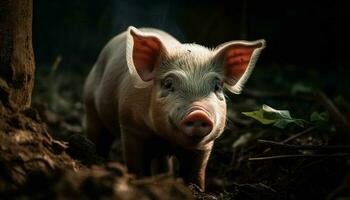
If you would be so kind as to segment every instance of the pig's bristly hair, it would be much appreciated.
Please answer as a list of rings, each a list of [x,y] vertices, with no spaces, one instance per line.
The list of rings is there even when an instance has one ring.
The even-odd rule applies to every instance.
[[[167,58],[164,63],[162,71],[169,71],[169,69],[176,70],[181,70],[189,76],[195,73],[202,75],[209,72],[216,71],[221,72],[212,65],[212,52],[208,48],[195,44],[182,44],[171,49],[171,50],[168,54]]]
[[[193,98],[201,96],[203,97],[208,95],[212,92],[214,87],[213,83],[216,77],[222,78],[223,71],[219,68],[214,66],[212,62],[212,56],[213,52],[207,48],[196,44],[182,44],[182,45],[172,48],[167,57],[163,62],[160,69],[159,74],[160,79],[164,78],[170,74],[174,74],[181,78],[180,84],[182,89],[180,90],[181,95],[187,98]]]

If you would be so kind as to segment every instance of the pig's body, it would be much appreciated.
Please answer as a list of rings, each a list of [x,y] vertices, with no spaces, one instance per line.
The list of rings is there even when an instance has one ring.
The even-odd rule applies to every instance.
[[[138,89],[134,88],[128,69],[126,58],[126,37],[127,31],[116,36],[104,47],[90,73],[85,84],[84,93],[85,101],[87,105],[86,107],[88,112],[97,112],[98,116],[105,127],[111,133],[119,133],[120,126],[119,128],[118,118],[119,110],[127,109],[131,106],[122,106],[125,101],[133,102],[132,104],[138,108],[132,108],[132,113],[137,112],[134,118],[147,119],[147,117],[141,115],[146,114],[151,99],[149,98],[150,92],[146,92],[150,88],[144,88]],[[145,28],[141,29],[148,32],[154,32],[162,36],[163,39],[171,45],[180,44],[177,40],[165,32],[156,29]],[[140,95],[144,95],[144,97],[140,99]]]
[[[170,35],[160,30],[146,28],[142,29],[129,28],[126,32],[119,34],[104,47],[87,79],[84,90],[84,94],[86,109],[86,131],[89,138],[96,143],[98,151],[107,154],[114,137],[121,137],[121,143],[124,159],[129,170],[141,176],[151,175],[151,168],[158,173],[168,171],[170,167],[169,155],[174,155],[178,158],[180,165],[180,174],[186,181],[196,183],[204,190],[204,178],[206,165],[214,140],[223,132],[226,119],[226,103],[220,87],[224,82],[232,92],[238,92],[250,73],[258,54],[265,44],[262,40],[252,43],[241,42],[224,45],[214,51],[198,45],[182,44]],[[226,70],[225,65],[235,67],[234,76],[231,77],[231,68]],[[228,62],[235,59],[240,56],[238,66],[236,61]],[[229,52],[231,46],[235,46],[234,52]],[[248,64],[242,64],[246,58]],[[230,73],[230,79],[225,75]]]

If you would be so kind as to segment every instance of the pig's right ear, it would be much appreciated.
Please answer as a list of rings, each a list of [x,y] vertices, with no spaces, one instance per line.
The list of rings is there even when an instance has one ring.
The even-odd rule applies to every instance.
[[[155,34],[147,32],[142,32],[134,27],[130,26],[127,31],[126,57],[128,67],[130,73],[134,80],[135,87],[139,88],[143,88],[148,86],[152,83],[154,78],[156,74],[156,71],[160,64],[160,58],[162,53],[166,53],[165,48],[159,37]]]

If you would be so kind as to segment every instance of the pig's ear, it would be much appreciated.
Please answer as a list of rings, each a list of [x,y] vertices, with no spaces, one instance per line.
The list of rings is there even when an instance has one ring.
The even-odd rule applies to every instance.
[[[157,68],[159,65],[161,54],[166,52],[165,48],[159,37],[155,34],[147,32],[143,32],[131,26],[127,31],[126,57],[128,67],[131,74],[135,81],[135,87],[142,88],[149,86],[153,82],[154,76],[155,78]]]
[[[215,61],[221,66],[223,66],[225,74],[225,87],[233,93],[237,94],[241,93],[242,88],[249,77],[260,54],[262,50],[265,46],[265,40],[258,40],[253,42],[241,41],[234,41],[222,44],[216,50],[215,57]]]

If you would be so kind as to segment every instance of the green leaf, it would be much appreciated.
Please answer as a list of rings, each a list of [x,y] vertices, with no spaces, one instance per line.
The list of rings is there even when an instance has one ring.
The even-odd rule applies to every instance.
[[[257,111],[247,112],[243,112],[242,114],[255,119],[265,125],[272,124],[277,127],[282,129],[286,127],[287,125],[292,123],[297,125],[301,127],[304,127],[305,120],[301,119],[292,118],[289,111],[287,110],[278,110],[271,107],[267,105],[263,105],[261,109]]]
[[[312,124],[315,124],[313,125],[319,128],[327,128],[329,125],[329,118],[328,113],[324,112],[318,113],[320,112],[313,112],[310,116],[310,120]]]
[[[242,114],[243,114],[254,119],[255,119],[263,124],[268,125],[268,124],[272,124],[276,121],[275,120],[267,119],[264,115],[264,111],[260,110],[256,111],[250,112],[242,112]]]

